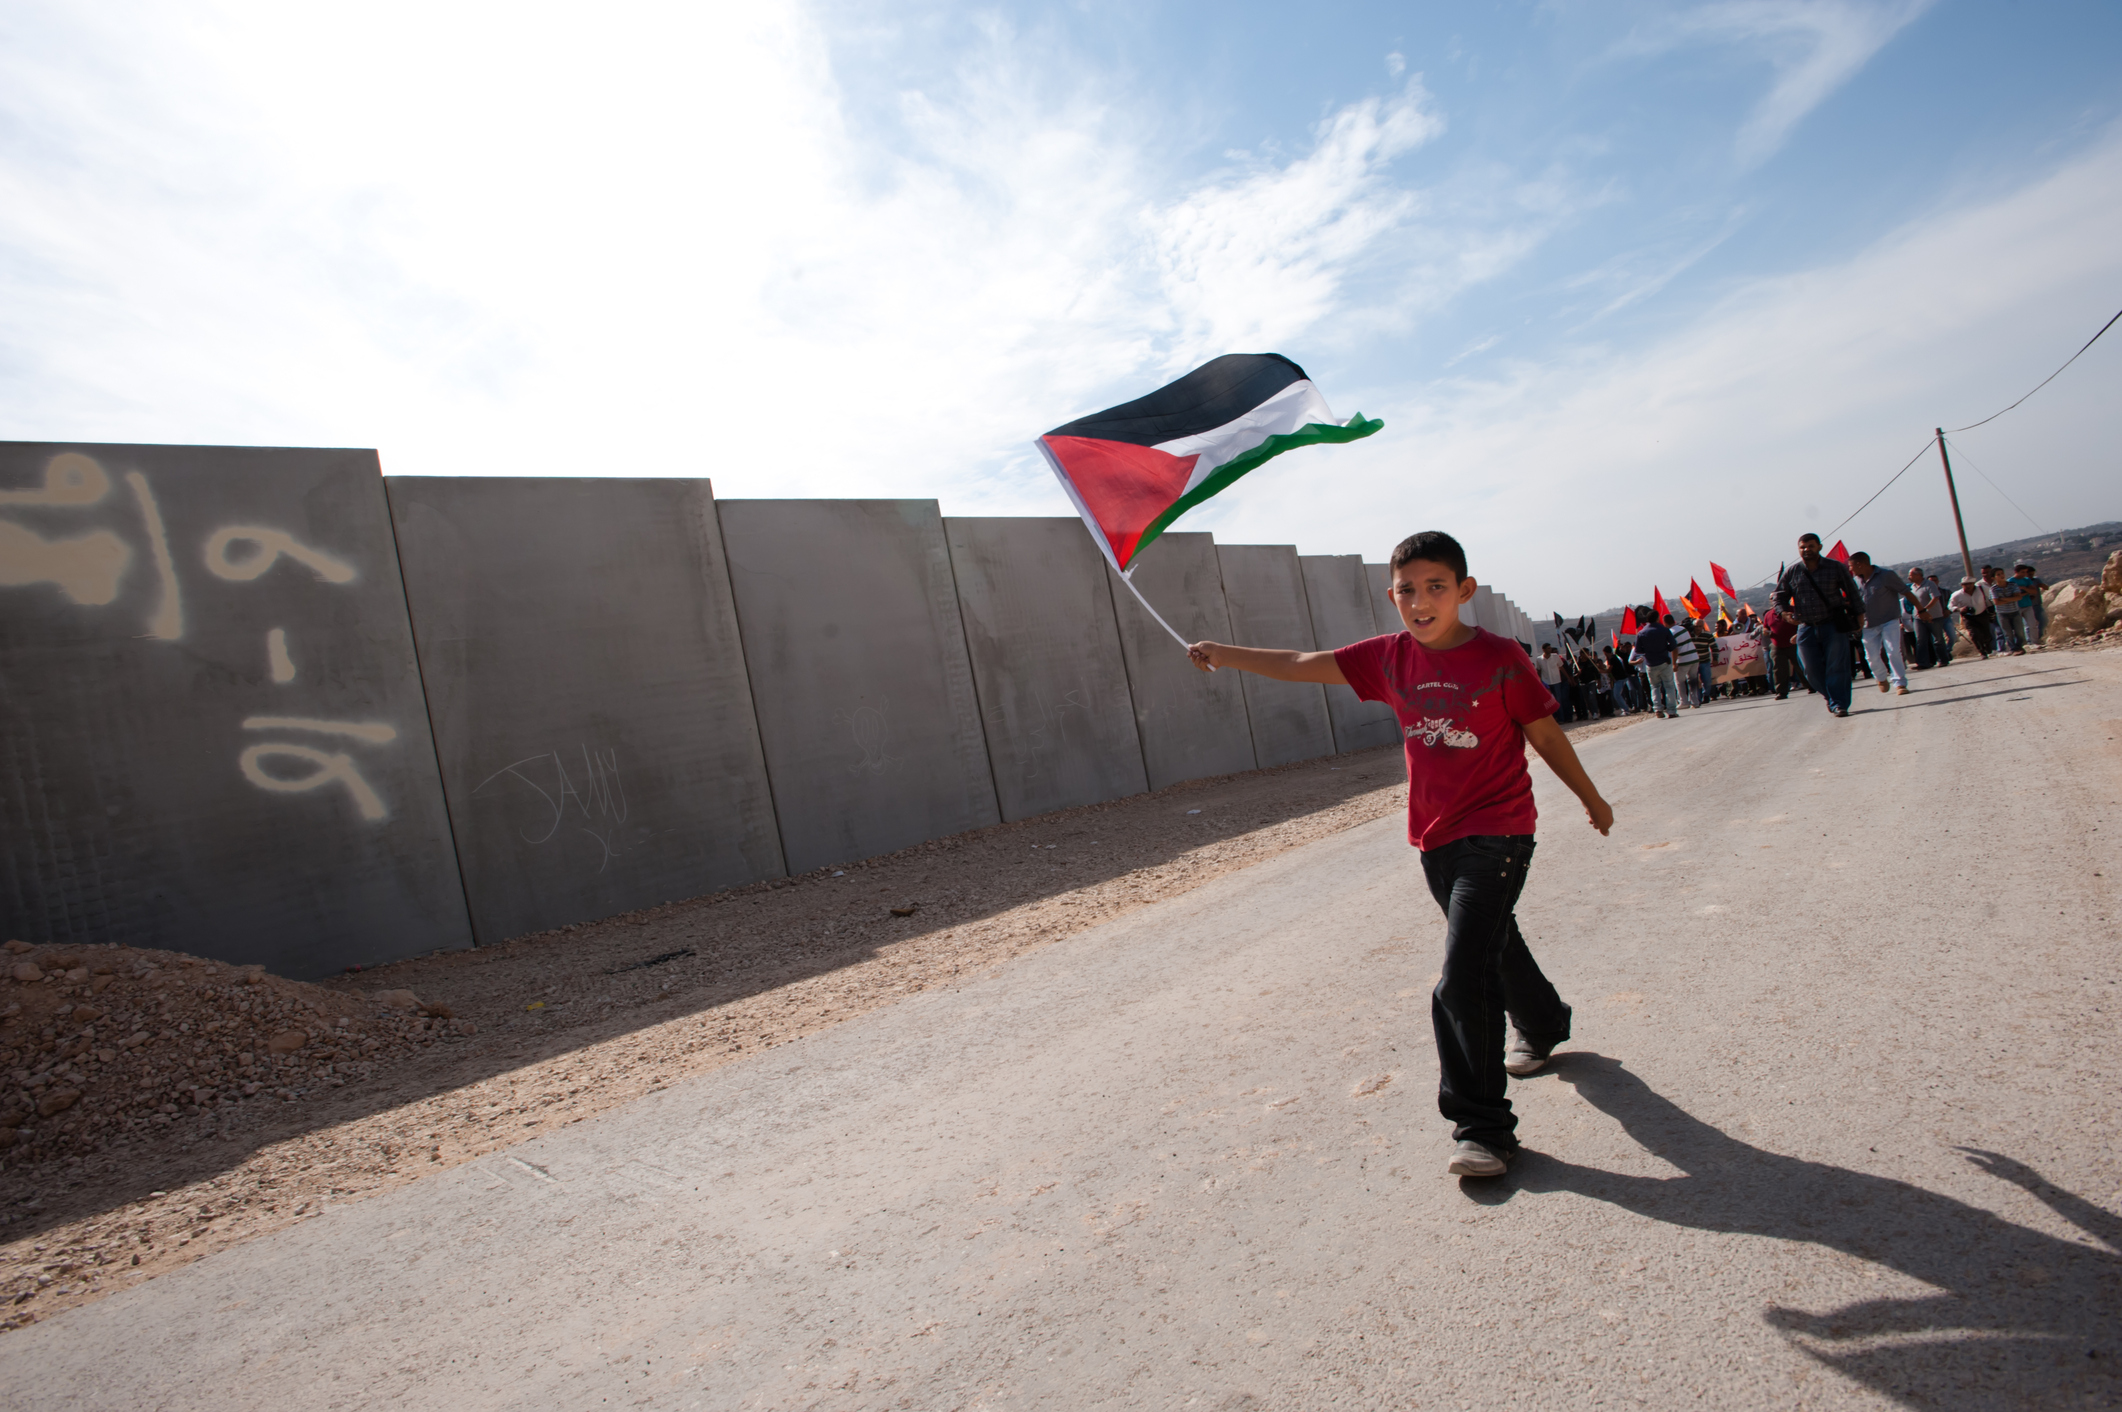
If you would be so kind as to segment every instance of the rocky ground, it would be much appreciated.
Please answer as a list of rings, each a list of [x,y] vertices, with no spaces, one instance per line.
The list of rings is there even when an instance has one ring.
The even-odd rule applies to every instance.
[[[2078,645],[2107,645],[2122,639],[2122,551],[2115,551],[2096,574],[2057,581],[2042,596],[2048,624],[2042,641],[2049,646]]]
[[[1397,748],[1216,779],[923,844],[898,854],[469,951],[439,954],[315,985],[173,953],[119,947],[9,948],[0,1037],[0,1329],[16,1327],[262,1233],[612,1107],[672,1080],[852,1018],[889,1001],[983,969],[1327,834],[1405,807]],[[1641,717],[1571,726],[1573,736],[1622,728]]]

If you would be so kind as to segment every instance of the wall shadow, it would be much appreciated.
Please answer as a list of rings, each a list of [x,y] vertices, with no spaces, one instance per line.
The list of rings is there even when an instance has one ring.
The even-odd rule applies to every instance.
[[[1113,884],[1262,830],[1333,809],[1379,789],[1393,789],[1396,813],[1405,771],[1398,744],[1203,780],[930,841],[895,853],[474,949],[416,958],[329,981],[326,988],[372,992],[403,987],[476,1023],[479,1033],[391,1063],[380,1074],[290,1104],[262,1097],[228,1104],[144,1143],[87,1157],[88,1171],[67,1171],[65,1159],[0,1165],[1,1239],[12,1242],[240,1167],[264,1147],[430,1099],[563,1056],[870,961],[889,948],[921,944],[1016,909]],[[1061,906],[1039,920],[1057,939],[1097,923],[1095,910]],[[894,916],[892,906],[918,904],[912,916]]]
[[[1679,1227],[1816,1244],[1892,1269],[1938,1291],[1924,1296],[1861,1301],[1819,1314],[1770,1302],[1764,1317],[1814,1360],[1879,1393],[1910,1407],[2122,1406],[2122,1218],[2048,1182],[2035,1170],[2002,1153],[1960,1149],[1973,1166],[2027,1191],[2099,1245],[2079,1244],[2012,1223],[1996,1214],[1900,1181],[1762,1150],[1694,1118],[1609,1057],[1573,1052],[1558,1056],[1552,1074],[1623,1125],[1630,1137],[1686,1174],[1670,1178],[1625,1176],[1528,1152],[1482,1201],[1508,1200],[1511,1190],[1573,1192]]]

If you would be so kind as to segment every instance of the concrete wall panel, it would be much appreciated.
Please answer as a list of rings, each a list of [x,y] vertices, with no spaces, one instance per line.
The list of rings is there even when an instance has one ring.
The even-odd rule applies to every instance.
[[[475,935],[482,944],[782,875],[783,863],[709,483],[684,479],[391,477],[387,482],[405,582]]]
[[[1217,546],[1235,642],[1248,646],[1308,650],[1316,646],[1299,560],[1293,545],[1235,546]],[[1333,753],[1334,743],[1323,688],[1315,683],[1280,682],[1247,673],[1242,678],[1258,762],[1262,768]]]
[[[1489,586],[1477,583],[1474,598],[1468,606],[1473,610],[1472,619],[1476,625],[1492,632],[1504,633],[1503,616],[1500,610],[1500,599]]]
[[[881,854],[922,841],[996,823],[1000,818],[941,518],[935,502],[922,500],[727,500],[717,505],[787,867],[793,872]]]
[[[1391,634],[1405,631],[1399,618],[1387,591],[1390,580],[1390,572],[1386,563],[1364,563],[1362,567],[1364,592],[1371,607],[1375,631],[1380,634]]]
[[[1299,560],[1315,642],[1324,650],[1377,636],[1360,555],[1352,555],[1300,556]],[[1360,700],[1348,686],[1334,685],[1324,688],[1333,738],[1342,753],[1391,743],[1400,737],[1396,720],[1389,706]]]
[[[166,947],[306,978],[471,941],[376,456],[374,451],[0,443],[0,838],[0,918],[8,935],[35,942],[110,942]]]
[[[1006,821],[1145,792],[1147,780],[1105,562],[1078,516],[1062,518],[949,518],[943,522],[1002,816]]]
[[[1251,770],[1257,765],[1241,673],[1226,671],[1203,675],[1108,568],[1108,576],[1149,787],[1156,790],[1183,781]],[[1236,641],[1223,592],[1219,557],[1211,535],[1204,532],[1166,532],[1140,556],[1133,569],[1133,581],[1173,628],[1191,640]]]

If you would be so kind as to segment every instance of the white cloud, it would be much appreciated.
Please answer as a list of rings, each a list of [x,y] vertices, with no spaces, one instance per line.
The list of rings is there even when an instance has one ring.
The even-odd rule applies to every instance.
[[[1575,357],[1514,366],[1495,378],[1438,382],[1365,409],[1386,419],[1386,431],[1308,467],[1277,463],[1256,474],[1218,519],[1219,536],[1295,540],[1311,551],[1378,553],[1413,528],[1440,526],[1461,534],[1477,562],[1531,611],[1585,612],[1647,593],[1651,574],[1705,577],[1714,557],[1744,583],[1772,571],[1802,529],[1830,530],[1922,446],[1935,424],[1961,425],[1996,411],[2049,373],[2113,313],[2122,287],[2122,134],[2112,134],[2087,155],[1987,204],[1931,212],[1844,262],[1742,286],[1666,340],[1636,352],[1588,346]],[[2116,518],[2111,411],[2122,346],[2103,343],[2022,409],[1960,439],[2007,491],[2046,526]],[[1935,469],[1919,466],[1841,533],[1885,559],[1937,552],[1953,544],[1952,524]],[[1964,477],[1960,489],[1973,541],[1988,543],[2025,533],[2024,522],[2002,498]]]
[[[1388,179],[1390,161],[1442,132],[1443,122],[1427,108],[1419,79],[1393,100],[1370,99],[1345,107],[1321,124],[1311,153],[1281,166],[1267,165],[1204,187],[1162,209],[1145,212],[1166,303],[1177,323],[1171,362],[1176,372],[1223,351],[1273,349],[1321,324],[1342,305],[1345,279],[1376,250],[1381,238],[1414,215],[1419,198]]]
[[[1584,346],[1537,365],[1499,355],[1536,344],[1511,323],[1463,330],[1451,346],[1498,348],[1460,377],[1409,386],[1392,339],[1478,282],[1494,280],[1599,199],[1562,166],[1532,174],[1469,162],[1422,186],[1405,169],[1443,121],[1417,79],[1330,111],[1294,156],[1250,134],[1251,155],[1204,179],[1173,173],[1164,119],[1053,47],[992,28],[949,79],[900,96],[889,143],[850,118],[824,38],[793,0],[710,12],[622,3],[598,11],[375,4],[346,13],[237,0],[203,11],[51,4],[0,15],[0,436],[379,446],[392,473],[710,474],[723,495],[936,495],[952,513],[1065,513],[1027,439],[1222,351],[1272,348],[1342,367],[1326,385],[1338,413],[1384,414],[1386,433],[1359,445],[1284,458],[1185,522],[1230,537],[1376,555],[1412,526],[1454,526],[1519,602],[1584,610],[1633,592],[1644,555],[1695,542],[1742,575],[1772,567],[1807,503],[1829,523],[1912,450],[1935,420],[1968,421],[2021,392],[2086,335],[2086,306],[2117,286],[2118,145],[1992,205],[1942,211],[1844,264],[1750,285],[1647,351]],[[1971,453],[2045,523],[2079,522],[2101,442],[2087,431],[2099,349],[2025,410],[1969,437]],[[1798,34],[1783,77],[1816,66],[1792,93],[1821,92],[1903,11],[1796,6],[1716,6],[1722,33]],[[1943,543],[1924,503],[1898,488],[1861,522],[1880,553],[1926,552]],[[1662,267],[1614,266],[1612,284],[1653,289],[1690,251],[1670,250]]]
[[[1390,164],[1441,129],[1418,81],[1326,114],[1305,150],[1190,183],[1176,180],[1157,149],[1160,117],[1101,89],[1097,70],[992,24],[947,83],[901,96],[891,143],[850,126],[824,38],[792,0],[710,11],[650,4],[604,6],[592,26],[567,7],[375,4],[354,12],[233,0],[182,21],[163,8],[17,7],[1,66],[0,253],[1,436],[378,445],[391,473],[711,474],[725,495],[935,494],[957,511],[1062,509],[1027,443],[1039,431],[1227,350],[1277,347],[1356,320],[1390,319],[1508,265],[1552,222],[1555,193],[1541,182],[1418,230],[1422,202]]]
[[[1775,80],[1736,134],[1735,153],[1742,166],[1752,166],[1777,151],[1803,118],[1850,79],[1903,28],[1929,8],[1933,0],[1724,0],[1685,11],[1642,30],[1621,47],[1620,53],[1657,54],[1689,44],[1705,42],[1739,44],[1760,50],[1774,69]]]

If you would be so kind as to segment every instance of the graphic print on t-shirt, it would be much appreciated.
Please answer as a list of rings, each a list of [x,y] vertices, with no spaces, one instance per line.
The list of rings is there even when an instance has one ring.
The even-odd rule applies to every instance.
[[[1433,747],[1441,744],[1449,748],[1476,748],[1480,742],[1475,733],[1460,726],[1472,702],[1460,685],[1454,682],[1430,681],[1416,684],[1412,699],[1396,687],[1392,688],[1408,715],[1416,717],[1416,722],[1403,727],[1403,737]]]

